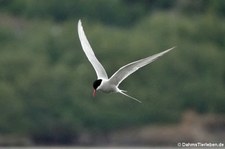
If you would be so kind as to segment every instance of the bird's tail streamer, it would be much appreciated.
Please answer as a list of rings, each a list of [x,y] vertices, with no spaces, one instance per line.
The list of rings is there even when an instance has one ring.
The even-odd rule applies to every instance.
[[[143,103],[141,101],[129,95],[128,95],[125,93],[123,93],[127,91],[122,90],[121,89],[119,93],[120,93],[124,95],[140,103]]]

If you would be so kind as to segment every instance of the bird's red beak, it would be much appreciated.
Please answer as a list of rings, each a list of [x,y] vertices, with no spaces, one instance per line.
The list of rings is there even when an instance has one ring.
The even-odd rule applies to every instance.
[[[93,93],[93,97],[97,96],[96,95],[96,90],[94,88]]]

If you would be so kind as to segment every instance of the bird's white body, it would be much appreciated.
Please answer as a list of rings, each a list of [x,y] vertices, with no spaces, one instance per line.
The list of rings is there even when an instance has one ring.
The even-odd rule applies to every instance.
[[[111,84],[108,80],[104,79],[102,79],[102,81],[101,85],[96,89],[106,93],[114,92],[118,92],[118,87],[117,87],[113,84]]]
[[[95,95],[96,91],[97,90],[102,91],[108,93],[113,92],[120,93],[141,103],[141,101],[124,93],[125,91],[118,88],[119,84],[131,74],[138,70],[140,68],[154,61],[161,56],[173,49],[174,47],[157,54],[138,60],[130,63],[122,67],[117,71],[109,78],[108,77],[106,72],[104,68],[98,60],[95,55],[91,47],[83,30],[83,28],[80,20],[79,19],[78,26],[78,33],[79,37],[83,50],[85,53],[88,59],[94,68],[97,75],[97,79],[93,84],[94,90],[93,95]]]

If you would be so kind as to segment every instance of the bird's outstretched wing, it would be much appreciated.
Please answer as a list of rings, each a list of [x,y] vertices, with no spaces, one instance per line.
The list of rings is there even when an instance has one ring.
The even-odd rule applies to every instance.
[[[146,58],[141,59],[130,63],[122,67],[111,76],[109,80],[111,84],[113,84],[117,86],[125,79],[130,75],[136,71],[140,68],[154,61],[158,58],[171,50],[175,48],[174,46],[173,48],[171,48],[160,53],[150,56]]]
[[[98,78],[104,79],[108,79],[108,78],[107,74],[104,68],[98,60],[95,55],[88,41],[83,29],[82,25],[81,20],[79,20],[78,25],[78,33],[79,37],[82,47],[82,48],[86,55],[88,59],[94,68]]]

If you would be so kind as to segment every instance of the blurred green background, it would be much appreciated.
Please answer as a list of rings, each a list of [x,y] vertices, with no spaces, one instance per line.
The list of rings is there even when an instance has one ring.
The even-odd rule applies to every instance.
[[[219,0],[94,0],[66,0],[62,1],[50,0],[0,0],[0,136],[12,136],[29,138],[32,144],[86,144],[79,141],[82,137],[91,136],[92,140],[98,136],[103,136],[119,130],[130,128],[138,128],[149,125],[160,125],[175,124],[181,121],[183,113],[190,109],[202,114],[225,115],[225,0]],[[129,95],[136,97],[144,103],[139,104],[122,95],[97,93],[97,97],[92,98],[92,83],[96,78],[94,70],[88,61],[81,47],[77,33],[77,21],[82,18],[84,29],[93,49],[110,76],[120,67],[130,62],[162,51],[174,46],[177,48],[155,62],[141,69],[129,77],[120,85],[121,89],[127,90]]]

